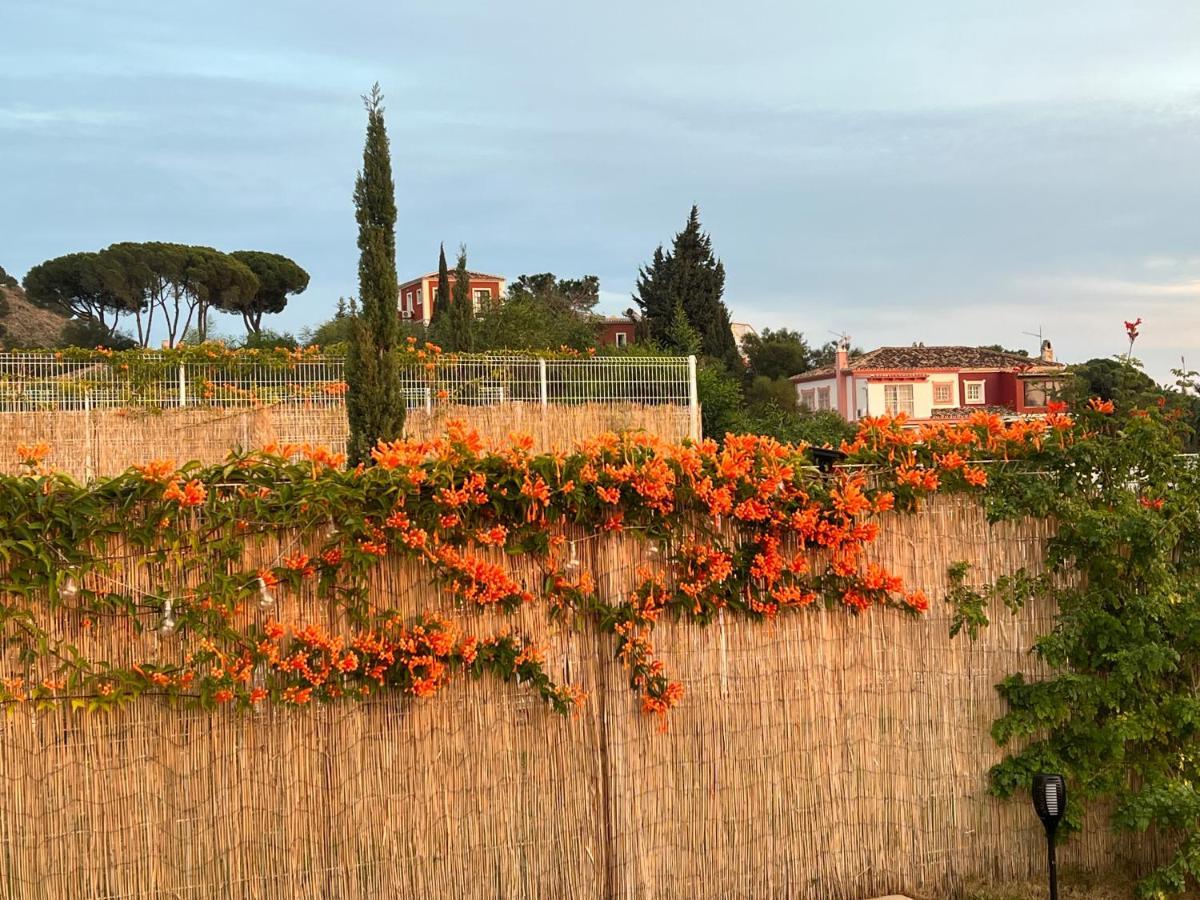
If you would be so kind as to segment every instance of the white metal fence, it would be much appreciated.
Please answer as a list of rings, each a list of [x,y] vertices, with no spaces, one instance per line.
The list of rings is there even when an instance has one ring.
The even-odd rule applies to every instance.
[[[339,405],[345,402],[344,358],[333,356],[304,356],[293,361],[268,363],[253,357],[233,357],[213,362],[170,362],[161,354],[147,353],[130,362],[128,357],[78,360],[31,353],[0,353],[0,413],[15,413],[137,407],[156,408],[205,407],[240,408],[278,404]],[[504,403],[669,405],[688,408],[697,434],[699,414],[694,357],[601,357],[560,359],[506,354],[437,357],[433,362],[418,362],[403,370],[403,388],[409,408],[432,410],[443,405],[491,406]]]

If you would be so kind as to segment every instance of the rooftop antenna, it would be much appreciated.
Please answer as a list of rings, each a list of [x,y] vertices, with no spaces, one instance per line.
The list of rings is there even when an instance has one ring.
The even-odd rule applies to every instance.
[[[1025,331],[1021,333],[1038,338],[1038,344],[1039,350],[1043,346],[1044,338],[1042,326],[1039,323],[1039,329],[1037,333]]]

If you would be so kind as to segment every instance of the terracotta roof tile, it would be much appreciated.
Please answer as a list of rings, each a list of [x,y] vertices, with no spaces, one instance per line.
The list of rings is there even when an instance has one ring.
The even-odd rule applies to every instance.
[[[1066,367],[1058,363],[1047,363],[1036,357],[1028,357],[981,347],[959,346],[910,346],[906,347],[882,347],[848,360],[848,369],[854,371],[931,369],[1028,369],[1032,371],[1057,372]],[[800,373],[792,378],[810,379],[835,374],[835,367],[827,366]]]

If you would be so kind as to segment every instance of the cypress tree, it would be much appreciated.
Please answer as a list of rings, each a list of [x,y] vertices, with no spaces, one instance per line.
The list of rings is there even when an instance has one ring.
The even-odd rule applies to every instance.
[[[438,282],[430,319],[430,326],[439,321],[450,308],[451,300],[447,262],[444,250],[444,242],[440,246],[439,261]]]
[[[457,352],[470,352],[474,345],[474,326],[475,312],[470,290],[470,276],[467,267],[466,247],[461,246],[454,275],[453,295],[448,316],[446,321],[447,349]]]
[[[357,174],[354,197],[359,233],[359,314],[354,320],[354,336],[349,345],[346,362],[348,416],[350,428],[348,456],[351,465],[370,461],[370,452],[379,440],[394,440],[402,436],[405,412],[397,350],[399,335],[398,308],[398,282],[395,265],[395,232],[396,210],[389,147],[380,88],[376,82],[370,94],[362,99],[369,116],[361,171]]]
[[[681,306],[687,321],[700,337],[700,352],[721,361],[733,371],[741,370],[742,365],[732,333],[729,312],[723,301],[725,274],[723,264],[713,255],[711,238],[701,230],[698,208],[694,204],[684,229],[675,236],[671,251],[664,253],[662,247],[657,248],[651,263],[639,271],[638,292],[633,298],[640,308],[649,338],[670,346],[677,304]]]

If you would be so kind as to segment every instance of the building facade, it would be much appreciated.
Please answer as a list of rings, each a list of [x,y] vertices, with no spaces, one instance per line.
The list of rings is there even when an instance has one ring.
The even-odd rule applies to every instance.
[[[1041,357],[1033,358],[978,347],[940,346],[884,347],[850,359],[846,340],[839,344],[834,365],[802,373],[791,378],[796,387],[798,405],[813,411],[835,410],[850,422],[868,416],[904,414],[913,422],[962,420],[979,410],[1014,416],[1044,414],[1048,402],[1055,397],[1065,380],[1063,365],[1055,361],[1049,341],[1043,341]]]
[[[634,343],[636,339],[636,323],[630,318],[626,316],[603,316],[597,321],[598,331],[597,330],[598,340],[601,345],[614,346],[626,346]]]
[[[400,285],[398,303],[402,320],[423,322],[429,324],[433,311],[433,305],[438,283],[437,271],[407,281]],[[506,279],[502,276],[473,272],[469,272],[469,289],[476,310],[502,298],[506,287]],[[454,271],[450,270],[449,287],[453,291],[455,280]]]

